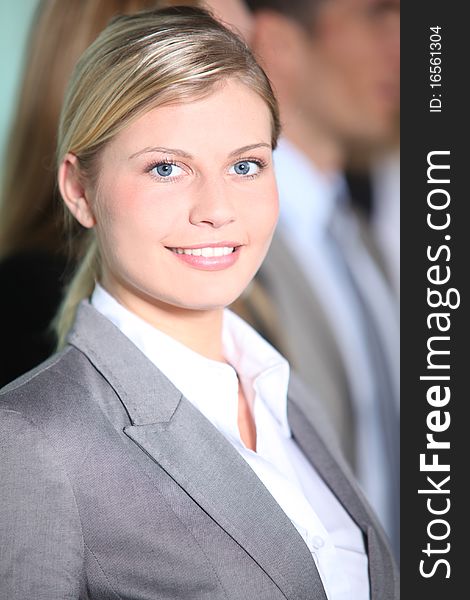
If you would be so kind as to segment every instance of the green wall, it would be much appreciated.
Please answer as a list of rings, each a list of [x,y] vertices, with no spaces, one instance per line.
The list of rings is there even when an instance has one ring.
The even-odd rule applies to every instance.
[[[12,113],[15,105],[19,77],[22,70],[24,49],[32,19],[38,0],[0,0],[0,78],[1,82],[0,105],[0,179],[5,155],[8,150],[5,146]]]

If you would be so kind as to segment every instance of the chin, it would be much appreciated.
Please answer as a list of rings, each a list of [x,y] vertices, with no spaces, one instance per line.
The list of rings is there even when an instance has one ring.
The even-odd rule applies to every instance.
[[[394,132],[391,120],[370,119],[366,122],[364,122],[362,128],[352,128],[346,136],[345,139],[353,143],[364,144],[379,145],[387,142]]]
[[[204,298],[200,295],[196,298],[185,298],[173,303],[183,309],[203,311],[207,311],[220,310],[225,308],[232,304],[241,294],[243,292],[239,292],[231,294],[224,293],[214,294],[204,294]]]
[[[393,133],[396,122],[397,112],[384,108],[382,111],[379,107],[375,112],[371,111],[369,113],[369,119],[364,124],[364,130],[369,132],[370,137],[379,141],[386,139]]]
[[[226,308],[236,301],[242,294],[248,284],[243,286],[224,286],[220,283],[217,287],[215,284],[212,288],[200,289],[189,297],[188,298],[187,294],[180,306],[185,306],[188,308],[199,310],[214,310]]]
[[[199,310],[213,310],[227,307],[240,297],[255,275],[250,269],[250,273],[238,274],[238,276],[230,275],[230,277],[216,277],[211,281],[212,278],[205,279],[204,282],[199,281],[193,284],[190,289],[186,288],[178,295],[179,299],[178,306]]]

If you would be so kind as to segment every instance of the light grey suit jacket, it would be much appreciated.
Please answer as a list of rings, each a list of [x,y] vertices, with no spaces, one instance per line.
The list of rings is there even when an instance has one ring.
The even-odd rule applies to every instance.
[[[1,468],[0,473],[0,598],[7,600],[157,600],[164,599],[217,600],[327,600],[310,551],[285,514],[238,452],[115,326],[84,301],[80,307],[67,349],[8,386],[0,393]],[[321,433],[323,425],[303,387],[294,379],[290,385],[288,415],[294,438],[364,533],[369,555],[372,600],[391,600],[399,597],[397,572],[381,531],[335,448]]]

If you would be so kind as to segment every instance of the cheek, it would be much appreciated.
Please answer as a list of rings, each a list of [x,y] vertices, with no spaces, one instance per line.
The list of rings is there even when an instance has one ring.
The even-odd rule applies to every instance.
[[[99,236],[110,244],[121,246],[136,251],[140,250],[144,244],[152,242],[157,243],[172,231],[177,223],[181,221],[182,203],[177,201],[174,193],[162,193],[151,185],[138,188],[134,185],[118,182],[118,185],[108,188],[106,194],[100,199],[97,214],[97,232]]]
[[[278,219],[279,213],[278,191],[274,178],[271,182],[256,193],[252,194],[248,201],[245,217],[245,221],[249,226],[252,241],[256,240],[261,246],[270,241]]]
[[[327,69],[338,81],[347,85],[349,89],[357,87],[359,81],[367,75],[376,59],[376,51],[370,33],[362,23],[345,21],[342,19],[337,21],[331,29],[326,31],[320,41],[320,47],[323,51],[323,56]]]

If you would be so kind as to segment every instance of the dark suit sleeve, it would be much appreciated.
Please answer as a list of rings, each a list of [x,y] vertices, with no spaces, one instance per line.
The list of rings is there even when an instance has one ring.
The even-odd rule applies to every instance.
[[[77,600],[80,596],[80,587],[83,559],[83,541],[79,517],[72,489],[64,468],[59,462],[51,446],[40,431],[15,411],[0,410],[0,598],[11,600]]]

